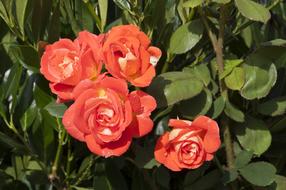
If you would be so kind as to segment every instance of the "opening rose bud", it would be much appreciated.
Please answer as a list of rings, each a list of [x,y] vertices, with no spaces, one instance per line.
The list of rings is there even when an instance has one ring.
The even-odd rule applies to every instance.
[[[145,87],[149,85],[155,75],[155,67],[161,56],[161,51],[157,48],[150,45],[150,40],[145,33],[141,32],[139,28],[133,25],[123,25],[114,27],[106,34],[107,36],[103,46],[103,52],[105,60],[106,67],[109,72],[115,77],[125,79],[135,86],[141,87]]]
[[[194,169],[200,167],[205,161],[209,161],[213,159],[213,154],[217,151],[221,144],[220,140],[219,131],[219,127],[215,121],[205,116],[198,116],[193,122],[185,120],[173,119],[169,120],[169,126],[173,127],[172,131],[164,133],[158,140],[155,149],[155,159],[173,171],[180,171],[185,168],[190,169]]]
[[[94,79],[100,74],[102,66],[103,58],[101,50],[101,44],[103,40],[103,36],[97,36],[88,32],[84,31],[80,32],[78,38],[73,41],[66,39],[61,39],[53,44],[47,45],[44,53],[41,59],[41,66],[40,71],[50,83],[49,85],[52,92],[58,96],[58,101],[62,101],[69,100],[73,99],[72,92],[73,88],[82,80],[87,79]]]

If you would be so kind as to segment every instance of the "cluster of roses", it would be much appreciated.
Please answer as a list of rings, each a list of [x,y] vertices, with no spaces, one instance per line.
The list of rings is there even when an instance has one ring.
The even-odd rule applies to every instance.
[[[129,147],[133,138],[137,138],[145,135],[153,129],[153,122],[150,118],[151,113],[156,107],[156,102],[154,98],[143,91],[137,90],[129,92],[128,83],[136,87],[145,87],[149,85],[155,75],[155,67],[161,55],[161,50],[150,45],[150,39],[138,27],[131,25],[116,26],[105,34],[96,35],[83,30],[74,41],[67,39],[61,39],[53,44],[47,45],[41,60],[41,72],[49,82],[50,90],[58,96],[57,102],[73,101],[72,105],[67,109],[63,117],[63,123],[68,133],[75,138],[86,143],[91,152],[105,157],[122,155]],[[155,149],[155,158],[172,170],[178,171],[182,168],[197,168],[206,160],[211,160],[213,153],[220,147],[219,132],[216,122],[204,116],[200,116],[193,123],[182,120],[170,120],[170,125],[175,127],[171,132],[167,132],[159,139]]]

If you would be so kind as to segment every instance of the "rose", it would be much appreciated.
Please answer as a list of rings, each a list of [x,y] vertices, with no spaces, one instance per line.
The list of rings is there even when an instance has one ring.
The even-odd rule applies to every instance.
[[[140,31],[139,28],[133,25],[114,26],[107,34],[106,39],[103,46],[103,53],[105,58],[105,62],[107,70],[115,77],[125,79],[130,82],[135,86],[143,87],[148,86],[155,75],[155,66],[161,56],[161,51],[157,47],[150,46],[150,41],[146,34]]]
[[[97,77],[100,73],[102,66],[102,62],[103,58],[101,50],[101,43],[103,40],[103,36],[97,36],[88,32],[84,31],[79,33],[79,37],[74,41],[67,39],[61,39],[53,44],[47,45],[44,53],[41,59],[41,66],[40,71],[46,79],[50,81],[49,85],[52,92],[58,96],[58,101],[63,101],[73,99],[72,94],[73,89],[81,80],[86,79],[93,79]]]
[[[157,161],[163,164],[168,168],[174,171],[179,171],[184,168],[193,169],[200,167],[205,161],[209,161],[213,159],[213,155],[218,149],[220,145],[220,141],[219,130],[217,123],[213,120],[205,116],[198,116],[193,122],[185,120],[181,120],[171,119],[169,122],[169,126],[175,127],[169,132],[167,132],[160,137],[157,142],[154,153]]]
[[[129,99],[132,107],[133,115],[133,121],[130,126],[134,137],[141,137],[147,134],[152,130],[153,126],[153,122],[150,118],[151,113],[156,107],[157,106],[156,101],[153,97],[144,92],[137,90],[138,91],[134,91],[129,94]]]
[[[91,152],[105,157],[114,156],[119,156],[126,152],[130,145],[133,136],[140,136],[144,135],[152,129],[154,123],[148,121],[150,113],[156,106],[150,96],[140,91],[136,91],[130,94],[129,95],[127,83],[123,80],[101,75],[96,81],[84,80],[75,87],[73,93],[75,101],[66,111],[63,118],[63,123],[68,133],[75,138],[86,143]],[[143,124],[147,123],[149,124],[143,127]]]

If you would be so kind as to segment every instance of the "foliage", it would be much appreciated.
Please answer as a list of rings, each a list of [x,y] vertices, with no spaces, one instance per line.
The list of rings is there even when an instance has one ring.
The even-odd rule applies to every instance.
[[[286,2],[281,0],[266,0],[262,1],[244,0],[108,0],[0,0],[0,63],[0,189],[75,189],[79,190],[96,189],[193,189],[197,190],[212,189],[254,189],[281,190],[286,188],[286,154],[285,150],[286,120],[286,39]],[[60,121],[67,105],[55,103],[56,97],[50,93],[47,82],[39,72],[39,63],[46,44],[54,42],[60,38],[75,38],[79,31],[86,30],[97,34],[108,31],[112,26],[130,23],[137,25],[152,39],[152,44],[161,48],[163,55],[156,67],[157,76],[149,87],[142,89],[155,97],[159,106],[153,114],[154,128],[152,132],[143,138],[135,140],[129,150],[124,156],[106,159],[92,155],[84,144],[73,139],[66,133]],[[168,119],[178,117],[192,120],[199,115],[206,115],[218,121],[221,130],[222,144],[213,161],[205,163],[202,167],[194,170],[186,170],[176,173],[170,171],[155,161],[153,153],[155,143],[159,135],[168,130],[167,123]]]

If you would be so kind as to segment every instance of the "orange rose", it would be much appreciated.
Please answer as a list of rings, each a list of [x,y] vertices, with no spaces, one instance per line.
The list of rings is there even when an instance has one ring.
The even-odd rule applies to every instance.
[[[209,161],[213,159],[213,155],[218,149],[220,145],[219,127],[215,121],[205,116],[198,116],[193,122],[185,120],[181,120],[171,119],[169,122],[169,126],[175,127],[169,132],[167,132],[161,136],[157,142],[155,149],[155,159],[173,171],[179,171],[185,168],[190,169],[194,169],[200,167],[205,161]]]
[[[141,122],[146,116],[148,121],[150,111],[154,109],[154,102],[149,103],[151,99],[145,93],[138,91],[129,95],[127,83],[123,80],[101,75],[96,81],[84,80],[77,85],[74,89],[73,94],[75,98],[75,102],[66,111],[63,118],[63,123],[68,133],[75,138],[81,141],[85,141],[91,152],[105,157],[114,156],[119,156],[127,151],[131,143],[132,137],[137,135],[136,131],[144,131],[138,135],[146,134],[154,125],[142,126],[141,123],[137,125],[136,114]],[[138,100],[135,106],[134,99]],[[133,94],[136,98],[130,98]],[[134,114],[134,120],[132,123],[133,117]],[[144,128],[139,130],[139,127]]]
[[[107,34],[106,40],[103,46],[103,53],[105,58],[105,62],[107,70],[115,77],[125,79],[130,82],[135,86],[144,87],[148,86],[155,75],[155,66],[161,56],[161,51],[157,47],[150,46],[150,41],[146,34],[140,31],[139,28],[133,25],[124,25],[122,26],[117,26],[112,28]]]
[[[153,127],[153,122],[150,118],[151,113],[156,107],[157,106],[156,101],[153,97],[144,92],[138,90],[130,93],[129,98],[132,107],[133,113],[133,121],[130,126],[134,137],[140,137],[145,135],[151,131]]]
[[[97,36],[88,32],[84,31],[79,33],[79,37],[74,41],[67,39],[61,39],[53,44],[47,45],[44,53],[41,59],[41,65],[40,72],[50,81],[50,85],[51,91],[57,95],[59,101],[61,101],[73,99],[72,94],[73,89],[81,80],[86,79],[92,79],[97,77],[100,73],[102,66],[102,61],[103,59],[101,51],[101,41],[103,41],[103,36]]]

